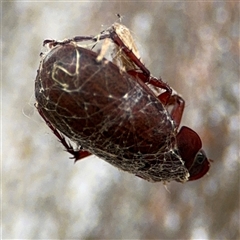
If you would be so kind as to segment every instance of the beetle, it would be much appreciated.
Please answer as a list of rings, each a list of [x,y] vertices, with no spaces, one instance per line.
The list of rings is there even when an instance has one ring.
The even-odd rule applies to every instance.
[[[120,169],[126,171],[150,182],[168,182],[174,180],[178,182],[183,182],[200,179],[209,171],[210,162],[202,148],[202,141],[196,132],[185,126],[178,131],[184,109],[185,102],[183,98],[173,91],[171,87],[160,78],[154,77],[132,50],[117,31],[116,24],[112,26],[96,36],[79,36],[62,41],[45,40],[43,44],[49,47],[49,51],[41,56],[41,60],[35,82],[36,108],[41,116],[66,149],[76,161],[93,154],[101,158]],[[105,39],[110,39],[122,52],[120,60],[124,57],[132,68],[123,70],[119,65],[103,57],[99,58],[98,53],[79,45],[80,41],[87,40],[96,42]],[[66,141],[65,136],[78,145],[78,149],[73,149],[72,145]],[[152,91],[149,84],[163,91],[158,95]]]

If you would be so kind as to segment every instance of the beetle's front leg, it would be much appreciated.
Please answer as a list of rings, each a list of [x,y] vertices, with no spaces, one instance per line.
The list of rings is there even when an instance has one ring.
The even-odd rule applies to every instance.
[[[173,107],[170,113],[171,117],[174,121],[176,125],[177,129],[180,124],[184,109],[185,105],[185,102],[182,97],[181,97],[175,93],[172,95],[173,90],[171,89],[167,83],[163,82],[161,78],[159,79],[156,78],[151,76],[148,78],[142,73],[140,73],[134,70],[129,70],[128,73],[133,76],[138,78],[145,83],[151,84],[153,86],[157,88],[164,89],[165,91],[157,96],[157,97],[161,102],[164,106],[168,107],[173,106]]]
[[[180,124],[184,109],[185,105],[185,102],[182,97],[181,97],[175,93],[174,92],[172,96],[173,89],[169,87],[169,85],[161,80],[154,77],[147,78],[143,73],[140,73],[134,70],[131,70],[127,72],[134,77],[139,79],[145,83],[151,84],[153,86],[157,88],[164,89],[165,91],[157,96],[157,97],[165,107],[173,107],[170,113],[171,117],[174,121],[176,125],[177,129]]]
[[[72,157],[71,158],[75,160],[75,162],[90,155],[91,155],[91,153],[87,151],[82,149],[82,147],[79,148],[81,149],[75,150],[74,150],[71,144],[67,142],[65,138],[51,123],[44,115],[41,109],[37,107],[39,106],[38,105],[36,102],[35,106],[37,109],[39,113],[44,120],[48,126],[53,132],[55,135],[59,140],[65,148],[66,151],[72,155]]]
[[[165,82],[163,82],[161,78],[159,79],[158,79],[154,77],[150,77],[148,81],[148,83],[155,87],[162,89],[163,89],[166,91],[164,92],[157,96],[157,97],[163,104],[164,105],[168,105],[171,98],[172,92],[172,90],[169,85]]]
[[[166,107],[173,106],[173,107],[170,113],[171,117],[174,121],[177,128],[179,127],[183,113],[185,105],[185,102],[183,98],[176,94],[175,94],[171,96],[170,97],[166,106]]]
[[[150,76],[147,76],[143,73],[138,71],[139,70],[130,70],[126,72],[135,78],[139,79],[139,80],[149,84],[155,87],[160,89],[164,89],[166,91],[157,96],[158,100],[159,99],[163,105],[167,105],[172,93],[172,90],[169,85],[160,78],[158,79],[154,77]]]

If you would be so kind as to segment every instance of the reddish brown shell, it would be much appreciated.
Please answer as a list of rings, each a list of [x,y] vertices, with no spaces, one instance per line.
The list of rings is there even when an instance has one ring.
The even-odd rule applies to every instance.
[[[169,181],[174,180],[183,182],[188,180],[189,173],[178,153],[176,146],[176,132],[174,124],[169,114],[162,104],[145,84],[134,79],[125,72],[120,72],[119,68],[111,62],[103,58],[100,62],[96,60],[97,54],[90,50],[78,46],[71,42],[62,45],[58,45],[43,57],[35,83],[35,92],[37,103],[37,107],[51,123],[55,127],[70,139],[80,145],[85,149],[105,160],[116,167],[134,174],[149,181]]]

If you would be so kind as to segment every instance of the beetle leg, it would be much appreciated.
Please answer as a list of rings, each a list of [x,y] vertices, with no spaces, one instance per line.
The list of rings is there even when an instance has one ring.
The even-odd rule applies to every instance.
[[[66,151],[72,155],[72,157],[71,158],[75,160],[75,162],[90,155],[91,155],[91,153],[87,151],[82,149],[82,147],[81,146],[79,150],[74,150],[74,149],[71,144],[67,142],[65,138],[51,123],[44,115],[41,109],[37,107],[37,104],[35,104],[35,106],[37,109],[39,113],[44,120],[48,126],[53,132],[55,135],[65,148]]]
[[[143,73],[145,75],[148,77],[150,76],[150,72],[144,65],[140,60],[129,47],[125,45],[123,41],[116,32],[116,30],[113,24],[113,26],[103,31],[99,34],[95,36],[77,36],[71,39],[68,39],[62,42],[58,42],[53,40],[45,40],[44,43],[50,43],[54,45],[67,43],[73,41],[78,42],[86,40],[90,40],[96,42],[97,42],[100,40],[106,39],[108,38],[112,40],[126,55]]]
[[[136,55],[137,50],[135,45],[130,45],[134,47],[134,51],[130,49],[128,45],[126,45],[121,37],[117,32],[116,27],[114,24],[113,26],[106,30],[101,33],[96,37],[92,40],[97,39],[94,41],[101,40],[106,38],[110,38],[124,53],[131,61],[133,63],[136,65],[136,68],[127,71],[128,73],[136,78],[138,78],[144,82],[144,83],[148,83],[155,87],[160,88],[166,90],[166,91],[158,96],[159,100],[165,105],[167,105],[172,93],[172,90],[167,83],[163,82],[161,78],[159,79],[156,78],[150,75],[150,72]],[[132,38],[131,36],[131,41],[129,42],[133,42]],[[130,34],[127,31],[126,34]]]
[[[180,124],[184,109],[185,103],[185,102],[182,97],[174,93],[172,96],[172,88],[169,87],[169,85],[161,80],[154,77],[146,78],[142,73],[138,72],[135,70],[131,70],[127,72],[136,78],[137,78],[144,82],[144,83],[148,83],[157,88],[164,89],[165,91],[157,96],[157,97],[162,103],[164,105],[167,107],[173,106],[173,107],[170,113],[171,117],[174,121],[176,125],[177,129]]]
[[[154,77],[150,77],[149,81],[147,82],[150,84],[155,87],[162,89],[163,89],[166,91],[164,92],[157,96],[157,97],[164,105],[168,105],[170,98],[171,98],[172,90],[168,84],[164,82],[163,82],[161,78],[159,79],[158,79]]]
[[[77,36],[71,39],[67,39],[60,41],[55,40],[51,39],[46,39],[43,41],[43,45],[44,47],[47,43],[48,44],[50,48],[55,47],[57,45],[62,45],[72,42],[79,42],[89,40],[93,40],[94,38],[94,36]]]
[[[142,72],[146,77],[150,77],[150,72],[140,60],[134,53],[133,51],[126,46],[122,40],[118,35],[113,28],[110,28],[109,32],[108,37],[112,39],[112,40],[125,54]],[[103,35],[103,37],[106,37],[108,35]],[[99,38],[102,39],[102,37]]]
[[[62,45],[69,43],[73,41],[75,42],[79,42],[87,40],[91,40],[92,41],[97,42],[100,40],[106,39],[108,38],[112,40],[124,53],[142,72],[142,73],[145,77],[146,78],[150,78],[150,72],[141,61],[128,46],[125,45],[123,41],[116,32],[116,30],[113,26],[103,31],[99,34],[95,36],[77,36],[71,39],[67,39],[62,41],[49,40],[49,39],[44,40],[43,45],[49,44],[51,46],[55,46],[59,44]]]
[[[134,78],[138,78],[139,79],[145,83],[151,84],[153,86],[157,88],[163,89],[166,91],[157,96],[157,98],[161,101],[163,105],[167,105],[172,93],[172,89],[170,87],[167,83],[163,82],[161,78],[157,79],[158,78],[152,77],[153,76],[147,77],[142,73],[136,70],[131,70],[127,71],[127,73],[132,76],[134,76]]]
[[[170,113],[171,117],[174,121],[177,128],[179,127],[183,113],[185,105],[185,102],[183,98],[178,95],[174,94],[175,95],[170,96],[169,100],[167,104],[167,107],[172,106],[174,106],[173,107]]]

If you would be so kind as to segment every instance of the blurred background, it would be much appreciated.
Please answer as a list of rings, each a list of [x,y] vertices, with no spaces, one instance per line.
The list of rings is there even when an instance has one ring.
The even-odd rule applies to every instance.
[[[2,239],[239,239],[239,142],[240,125],[239,112],[239,1],[208,2],[204,1],[184,2],[83,1],[73,2],[19,2],[2,2],[2,166]],[[182,125],[187,125],[196,131],[201,137],[204,149],[209,157],[214,160],[208,175],[199,180],[183,184],[172,182],[165,187],[162,183],[149,183],[128,173],[122,172],[97,157],[92,156],[74,164],[50,130],[42,120],[34,107],[34,83],[40,59],[39,54],[43,50],[42,43],[45,38],[60,39],[68,38],[78,35],[94,35],[105,29],[118,20],[116,14],[122,15],[122,24],[126,25],[132,32],[144,63],[151,71],[154,76],[160,76],[184,97],[186,104]]]

